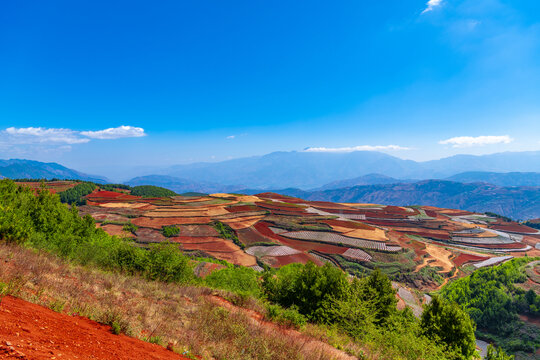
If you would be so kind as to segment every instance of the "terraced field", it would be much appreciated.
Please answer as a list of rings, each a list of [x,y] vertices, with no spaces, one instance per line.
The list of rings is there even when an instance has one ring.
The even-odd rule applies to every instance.
[[[145,247],[162,242],[170,242],[189,255],[225,260],[236,265],[262,269],[262,264],[277,267],[296,262],[303,263],[312,261],[319,265],[329,262],[346,270],[367,271],[376,267],[392,269],[394,273],[413,278],[411,271],[424,274],[438,273],[447,281],[448,275],[459,276],[461,267],[471,265],[481,267],[504,261],[513,256],[536,255],[540,250],[540,234],[527,226],[480,214],[460,210],[418,206],[402,207],[373,204],[344,204],[298,199],[271,193],[262,193],[257,195],[217,194],[206,196],[176,196],[160,198],[143,198],[121,191],[104,191],[98,188],[86,197],[87,205],[79,207],[81,215],[90,215],[103,230],[113,235],[132,239],[135,245]],[[70,182],[47,183],[52,191],[66,189],[77,184]],[[163,235],[164,226],[178,227],[178,234],[169,238]],[[434,283],[429,280],[423,282],[415,280],[409,285],[416,287]]]

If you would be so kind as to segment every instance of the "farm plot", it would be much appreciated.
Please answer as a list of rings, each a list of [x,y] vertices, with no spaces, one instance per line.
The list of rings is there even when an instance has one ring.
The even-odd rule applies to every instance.
[[[160,229],[164,226],[178,225],[191,224],[209,224],[212,220],[208,217],[180,217],[158,218],[139,217],[132,220],[133,224],[139,227],[143,227],[155,229]]]
[[[288,246],[254,246],[247,249],[246,253],[257,257],[270,256],[275,257],[293,255],[298,254],[301,252]]]
[[[282,256],[275,256],[277,257],[268,256],[262,257],[261,260],[266,263],[273,267],[279,267],[287,265],[293,263],[298,263],[305,264],[310,261],[318,263],[318,260],[313,258],[312,256],[304,253],[299,253],[295,254]]]
[[[483,261],[489,259],[489,257],[485,256],[476,255],[472,254],[462,253],[456,257],[453,261],[456,267],[459,267],[466,263],[477,262]]]
[[[372,257],[364,251],[358,249],[349,248],[341,255],[346,258],[357,261],[367,261],[371,260]]]
[[[493,224],[489,226],[492,229],[502,231],[515,233],[520,234],[540,234],[540,231],[536,229],[528,227],[528,226],[517,224]]]
[[[159,243],[167,240],[167,238],[161,234],[161,232],[157,230],[148,228],[139,228],[136,232],[136,241],[139,243],[145,244],[152,243]]]
[[[180,231],[179,236],[200,237],[218,237],[219,235],[217,231],[213,227],[209,225],[184,225],[179,227]]]
[[[135,238],[134,234],[128,231],[124,231],[122,225],[107,224],[105,225],[100,226],[100,224],[97,225],[110,235],[117,236],[125,238]]]
[[[367,228],[369,229],[361,228],[356,228],[356,229],[349,227],[344,227],[336,225],[331,225],[332,229],[348,237],[378,241],[384,242],[388,240],[384,230],[378,228],[372,227]]]
[[[502,256],[498,257],[493,257],[483,261],[473,264],[474,267],[479,268],[495,265],[504,262],[514,257],[512,256]]]
[[[396,252],[401,250],[401,247],[397,246],[388,246],[384,243],[347,237],[336,233],[313,231],[297,231],[293,232],[282,233],[281,236],[287,237],[300,240],[314,241],[333,244],[339,244],[351,246],[353,247],[370,249],[382,251]]]
[[[424,259],[424,263],[417,267],[415,271],[418,271],[422,268],[428,265],[433,266],[438,266],[442,268],[442,272],[449,273],[453,269],[454,265],[451,259],[453,255],[450,251],[442,247],[431,244],[426,244],[426,251],[429,255],[429,257]]]
[[[265,236],[260,233],[253,227],[249,227],[247,228],[239,229],[236,231],[238,238],[244,245],[249,246],[253,244],[260,243],[271,243],[275,242],[275,240]]]
[[[237,230],[248,228],[254,225],[258,222],[264,218],[264,216],[249,216],[245,217],[241,217],[229,219],[220,219],[220,221],[226,224],[232,228],[232,229]]]
[[[452,236],[452,242],[456,242],[462,244],[485,245],[490,245],[511,244],[516,242],[511,239],[506,237],[501,236],[491,237],[472,237],[456,236]]]

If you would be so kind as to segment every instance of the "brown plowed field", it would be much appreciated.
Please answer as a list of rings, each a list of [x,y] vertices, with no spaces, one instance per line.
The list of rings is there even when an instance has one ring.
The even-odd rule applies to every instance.
[[[179,236],[189,236],[193,237],[206,236],[213,236],[218,237],[219,235],[218,233],[212,226],[208,225],[184,225],[179,227],[180,231]]]
[[[314,261],[312,257],[307,254],[303,253],[296,254],[283,256],[274,256],[276,257],[268,256],[262,257],[261,260],[273,267],[279,267],[287,265],[293,263],[300,263],[305,264],[310,261]]]
[[[459,267],[466,263],[470,262],[483,261],[488,259],[489,257],[475,255],[463,253],[459,255],[453,260],[453,261],[457,268],[458,267]]]
[[[139,227],[144,227],[156,229],[160,229],[164,226],[176,225],[191,224],[209,224],[212,220],[208,217],[186,217],[188,218],[181,217],[159,218],[154,218],[140,217],[132,220],[133,224]]]
[[[276,241],[272,239],[263,235],[257,231],[254,227],[248,227],[250,228],[246,228],[237,230],[237,234],[240,241],[247,246],[257,243],[264,242],[274,242]]]
[[[0,304],[0,359],[26,359],[31,360],[54,359],[95,359],[114,360],[149,359],[159,360],[172,359],[189,359],[165,349],[163,347],[123,335],[115,335],[111,333],[110,327],[97,323],[86,318],[57,313],[52,310],[9,296],[3,298]]]
[[[101,227],[99,223],[98,226],[100,227],[106,232],[110,235],[113,235],[123,237],[135,238],[134,234],[128,231],[124,231],[122,225],[108,224],[102,226]]]
[[[523,225],[517,224],[495,224],[490,226],[490,228],[492,228],[496,230],[513,232],[520,233],[530,234],[534,234],[538,232],[538,230]]]
[[[230,226],[232,229],[237,230],[251,227],[264,218],[264,216],[252,216],[248,217],[244,217],[231,219],[224,219],[220,221]]]

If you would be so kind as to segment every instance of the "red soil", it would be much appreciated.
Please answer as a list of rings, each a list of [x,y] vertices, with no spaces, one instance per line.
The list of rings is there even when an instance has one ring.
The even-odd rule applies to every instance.
[[[82,317],[68,315],[57,313],[52,310],[8,296],[3,298],[0,305],[0,359],[31,359],[35,360],[50,359],[113,359],[117,360],[144,359],[164,360],[169,359],[189,359],[165,349],[163,347],[123,335],[113,335],[109,326],[103,325]]]
[[[250,228],[240,229],[236,231],[239,239],[242,243],[246,245],[250,245],[261,242],[276,242],[273,239],[263,235],[257,231],[254,227],[248,227]]]
[[[462,266],[464,263],[480,261],[486,260],[490,257],[487,257],[469,254],[463,253],[453,259],[454,264],[458,267]]]
[[[232,213],[238,212],[255,211],[259,210],[259,208],[257,206],[253,205],[238,205],[236,206],[229,206],[225,208],[228,211]]]
[[[269,226],[273,226],[271,224],[261,221],[260,221],[254,225],[255,229],[263,235],[270,238],[275,240],[281,242],[285,239],[284,238],[276,234],[271,230],[270,231]]]
[[[538,230],[523,225],[517,224],[512,224],[510,223],[506,224],[495,224],[489,227],[496,230],[514,232],[520,233],[531,234],[537,233]]]
[[[164,226],[176,225],[191,224],[209,224],[211,221],[209,217],[180,217],[158,218],[154,218],[140,217],[132,220],[133,224],[139,227],[147,227],[149,228],[160,229]]]
[[[273,267],[279,267],[287,265],[293,263],[300,263],[305,264],[310,261],[314,261],[314,259],[307,254],[303,253],[288,255],[284,256],[270,257],[272,256],[263,257],[263,260],[268,263]]]

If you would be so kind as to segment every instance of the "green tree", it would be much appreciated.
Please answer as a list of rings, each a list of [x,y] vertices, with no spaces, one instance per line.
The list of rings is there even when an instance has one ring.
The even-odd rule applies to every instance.
[[[396,292],[392,287],[390,279],[377,268],[370,275],[367,280],[367,291],[364,291],[363,295],[365,301],[370,301],[374,306],[373,310],[376,312],[375,317],[375,323],[381,325],[387,321],[392,313],[396,311],[397,300],[396,296]]]
[[[459,359],[471,359],[475,352],[475,347],[476,341],[474,333],[475,329],[475,325],[466,312],[463,311],[456,303],[446,302],[437,296],[434,296],[430,304],[426,306],[422,315],[420,327],[422,334],[436,342],[446,345],[449,349],[457,354]]]
[[[500,348],[496,348],[490,344],[487,349],[487,355],[484,360],[514,360],[515,357],[512,355],[508,355]]]

